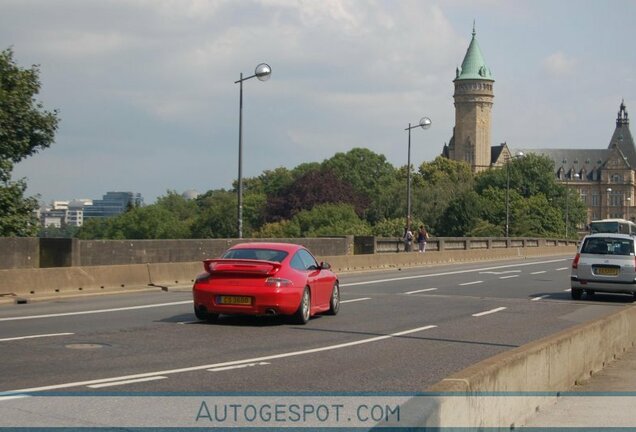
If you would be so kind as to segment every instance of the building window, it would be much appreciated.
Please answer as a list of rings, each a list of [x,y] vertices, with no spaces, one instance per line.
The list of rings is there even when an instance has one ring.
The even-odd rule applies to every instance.
[[[600,196],[598,192],[593,192],[591,198],[591,206],[594,207],[598,207],[601,205],[600,202]]]
[[[618,207],[623,205],[623,197],[622,193],[613,191],[609,194],[608,198],[609,202],[609,206],[614,207]]]
[[[623,179],[621,175],[617,174],[613,174],[611,177],[611,182],[614,183],[623,183]]]
[[[587,206],[588,205],[587,200],[587,191],[581,191],[580,194],[580,198],[583,203]]]

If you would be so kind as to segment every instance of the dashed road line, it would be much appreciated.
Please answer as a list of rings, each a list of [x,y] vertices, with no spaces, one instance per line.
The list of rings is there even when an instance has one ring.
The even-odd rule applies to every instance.
[[[17,337],[6,338],[0,339],[0,342],[14,341],[19,340],[31,339],[40,338],[50,337],[63,336],[74,335],[74,333],[57,333],[55,334],[47,334],[33,335]]]
[[[516,278],[520,276],[518,275],[512,275],[508,276],[503,276],[498,279],[505,279]]]
[[[93,388],[100,388],[116,386],[146,382],[167,379],[167,377],[163,376],[154,376],[150,377],[144,378],[120,381],[89,385],[86,387]]]
[[[26,316],[8,317],[0,318],[0,322],[5,321],[27,320],[32,319],[38,319],[56,317],[70,316],[94,314],[123,311],[143,309],[169,306],[185,304],[191,304],[193,300],[184,301],[165,303],[155,304],[115,308],[96,310],[92,310],[72,312],[49,314]]]
[[[218,372],[237,369],[243,369],[241,368],[260,366],[266,365],[270,365],[272,363],[266,362],[258,362],[256,363],[249,363],[231,366],[221,367],[216,368],[208,369],[208,371],[213,372]]]
[[[567,270],[570,268],[568,267],[563,267],[561,268],[557,268],[556,271],[562,271]]]
[[[403,294],[407,294],[407,295],[419,293],[426,292],[434,291],[438,289],[439,288],[425,288],[427,289],[423,289],[406,292]]]
[[[370,300],[373,298],[365,297],[363,298],[359,298],[346,300],[340,301],[341,304],[345,303],[349,303],[363,301]]]
[[[540,295],[542,296],[535,297],[530,300],[532,301],[537,301],[550,297],[549,295]]]
[[[399,337],[437,328],[437,325],[428,325],[389,334],[332,345],[297,351],[285,352],[261,357],[222,362],[214,364],[210,364],[166,370],[109,378],[82,381],[28,388],[4,391],[0,390],[0,395],[5,396],[12,396],[17,393],[30,393],[76,387],[85,386],[91,386],[109,383],[119,383],[116,385],[122,385],[133,380],[148,378],[163,379],[158,377],[164,377],[167,375],[197,371],[255,362],[260,362],[328,351],[366,344]]]
[[[461,286],[466,286],[470,285],[479,284],[483,283],[483,281],[472,281],[474,282],[469,282],[458,284]]]
[[[340,284],[341,287],[345,287],[363,285],[382,283],[389,282],[425,278],[443,276],[460,274],[471,273],[478,273],[493,270],[515,267],[521,267],[533,265],[548,264],[572,260],[567,258],[565,259],[558,259],[545,261],[541,261],[529,263],[524,263],[505,265],[474,269],[461,270],[446,272],[421,275],[408,276],[359,282],[346,283]]]
[[[530,274],[533,275],[543,274],[547,272],[547,271],[544,270],[542,271],[531,272]]]
[[[508,309],[505,307],[501,307],[497,308],[482,312],[471,315],[474,317],[479,317],[495,313],[501,311]]]

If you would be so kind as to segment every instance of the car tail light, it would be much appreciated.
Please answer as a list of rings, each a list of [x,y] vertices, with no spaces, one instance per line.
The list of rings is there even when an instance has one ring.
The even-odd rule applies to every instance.
[[[282,278],[270,277],[268,278],[267,278],[265,282],[266,286],[279,288],[282,287],[289,287],[293,286],[293,282],[290,280]]]
[[[580,253],[577,253],[572,263],[572,268],[577,270],[580,257]]]

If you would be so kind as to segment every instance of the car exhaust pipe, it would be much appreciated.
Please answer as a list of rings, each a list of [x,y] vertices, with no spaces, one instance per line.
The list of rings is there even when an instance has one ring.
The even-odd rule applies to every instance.
[[[266,309],[265,313],[270,316],[274,316],[278,314],[276,310],[277,309],[271,308],[267,309]]]

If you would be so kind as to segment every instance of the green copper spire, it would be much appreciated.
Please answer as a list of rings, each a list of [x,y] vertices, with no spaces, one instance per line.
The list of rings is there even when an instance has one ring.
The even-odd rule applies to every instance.
[[[490,69],[487,67],[478,43],[475,37],[476,33],[474,24],[473,23],[472,39],[468,48],[461,67],[457,69],[456,80],[473,80],[477,79],[486,80],[493,80],[493,79]]]

